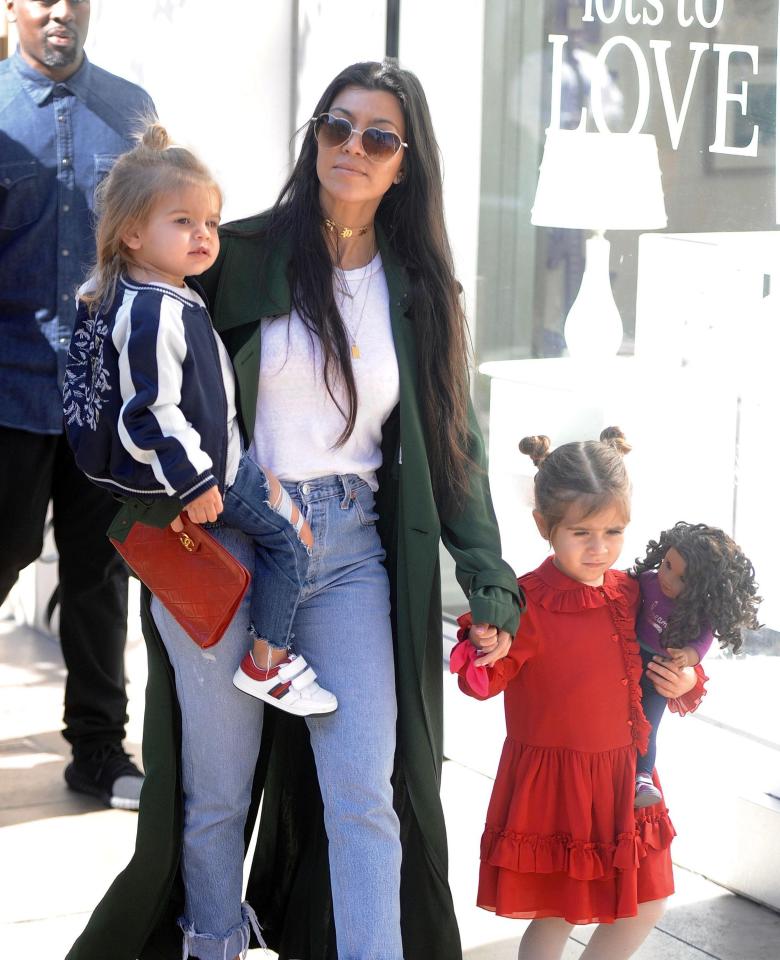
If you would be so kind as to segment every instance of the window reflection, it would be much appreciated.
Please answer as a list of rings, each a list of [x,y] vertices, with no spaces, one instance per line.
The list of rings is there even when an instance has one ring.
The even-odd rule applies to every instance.
[[[711,0],[670,3],[558,0],[534,4],[507,2],[486,4],[482,176],[475,346],[479,362],[565,357],[563,323],[580,287],[588,231],[530,225],[546,128],[651,132],[657,139],[669,225],[659,232],[611,231],[610,279],[625,331],[621,353],[659,367],[658,383],[642,379],[646,410],[642,426],[644,493],[650,505],[638,522],[667,524],[683,518],[719,524],[738,540],[755,563],[765,602],[760,615],[766,629],[748,639],[746,650],[758,657],[780,653],[780,567],[775,550],[780,524],[767,514],[780,462],[768,439],[776,434],[775,362],[780,346],[780,245],[777,232],[776,113],[778,6],[776,0]],[[683,385],[676,422],[654,424],[652,415],[666,370],[674,367]],[[487,424],[489,378],[483,377],[477,387],[477,403]],[[531,428],[541,431],[549,411],[540,406]],[[513,493],[529,480],[515,476]],[[647,466],[655,456],[667,471]]]
[[[725,2],[716,26],[707,29],[694,18],[695,4],[681,5],[681,19],[695,21],[685,27],[679,22],[675,4],[665,4],[662,22],[627,24],[625,7],[615,22],[605,23],[596,18],[599,5],[553,0],[531,10],[519,3],[486,5],[486,48],[492,52],[486,75],[477,336],[479,359],[559,356],[563,352],[562,323],[578,291],[584,264],[584,235],[555,228],[531,228],[528,222],[545,129],[558,116],[561,128],[577,129],[585,114],[588,131],[598,129],[594,115],[612,131],[626,131],[647,113],[640,130],[657,135],[669,217],[668,232],[771,230],[775,228],[775,105],[777,8],[775,3]],[[637,233],[613,236],[611,269],[614,293],[628,334],[623,351],[632,353],[636,309]],[[757,157],[710,151],[721,134],[724,146],[745,147],[756,127]],[[737,96],[746,83],[745,115],[736,100],[718,101],[719,68],[726,72],[725,96]],[[717,17],[718,3],[701,4],[701,19],[706,23]],[[620,3],[600,4],[607,12],[624,7]],[[593,21],[584,21],[588,6],[595,12]],[[754,65],[746,48],[756,48]],[[633,3],[637,11],[650,5]]]

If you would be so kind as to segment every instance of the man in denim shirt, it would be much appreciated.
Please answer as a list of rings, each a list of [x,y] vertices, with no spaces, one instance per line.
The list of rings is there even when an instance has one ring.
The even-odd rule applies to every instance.
[[[140,118],[153,114],[153,104],[144,90],[89,63],[83,53],[90,18],[89,0],[6,0],[8,19],[16,23],[20,46],[10,59],[0,63],[0,539],[0,603],[6,598],[21,569],[39,556],[48,504],[53,503],[54,531],[59,554],[60,637],[68,676],[65,689],[64,736],[72,746],[73,760],[65,770],[65,781],[74,789],[95,795],[111,806],[137,810],[142,775],[123,750],[127,703],[124,674],[127,604],[127,572],[104,534],[117,508],[110,494],[91,485],[77,470],[63,433],[61,388],[67,351],[75,318],[75,294],[94,256],[93,217],[95,188],[117,155],[129,148]]]

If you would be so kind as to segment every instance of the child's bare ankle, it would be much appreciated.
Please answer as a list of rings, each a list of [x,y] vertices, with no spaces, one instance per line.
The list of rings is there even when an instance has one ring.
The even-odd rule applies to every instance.
[[[287,658],[288,652],[286,648],[273,647],[265,640],[259,638],[254,641],[252,653],[256,665],[262,669],[267,670],[277,666]]]

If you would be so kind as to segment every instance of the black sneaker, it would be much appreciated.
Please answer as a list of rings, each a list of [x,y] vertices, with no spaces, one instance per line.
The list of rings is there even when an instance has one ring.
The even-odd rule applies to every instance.
[[[65,768],[64,777],[67,785],[75,791],[98,797],[106,806],[119,809],[138,810],[140,794],[143,783],[143,775],[119,744],[107,743],[97,748],[93,753],[78,756]]]

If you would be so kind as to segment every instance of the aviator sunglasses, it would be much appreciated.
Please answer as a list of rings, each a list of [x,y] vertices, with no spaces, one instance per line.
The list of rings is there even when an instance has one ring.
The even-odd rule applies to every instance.
[[[408,148],[408,144],[402,141],[396,133],[374,127],[369,127],[362,131],[355,129],[348,119],[324,113],[310,120],[314,125],[314,133],[319,144],[326,148],[334,148],[342,146],[349,141],[354,133],[360,135],[363,152],[370,161],[383,163],[391,160],[401,148]]]

